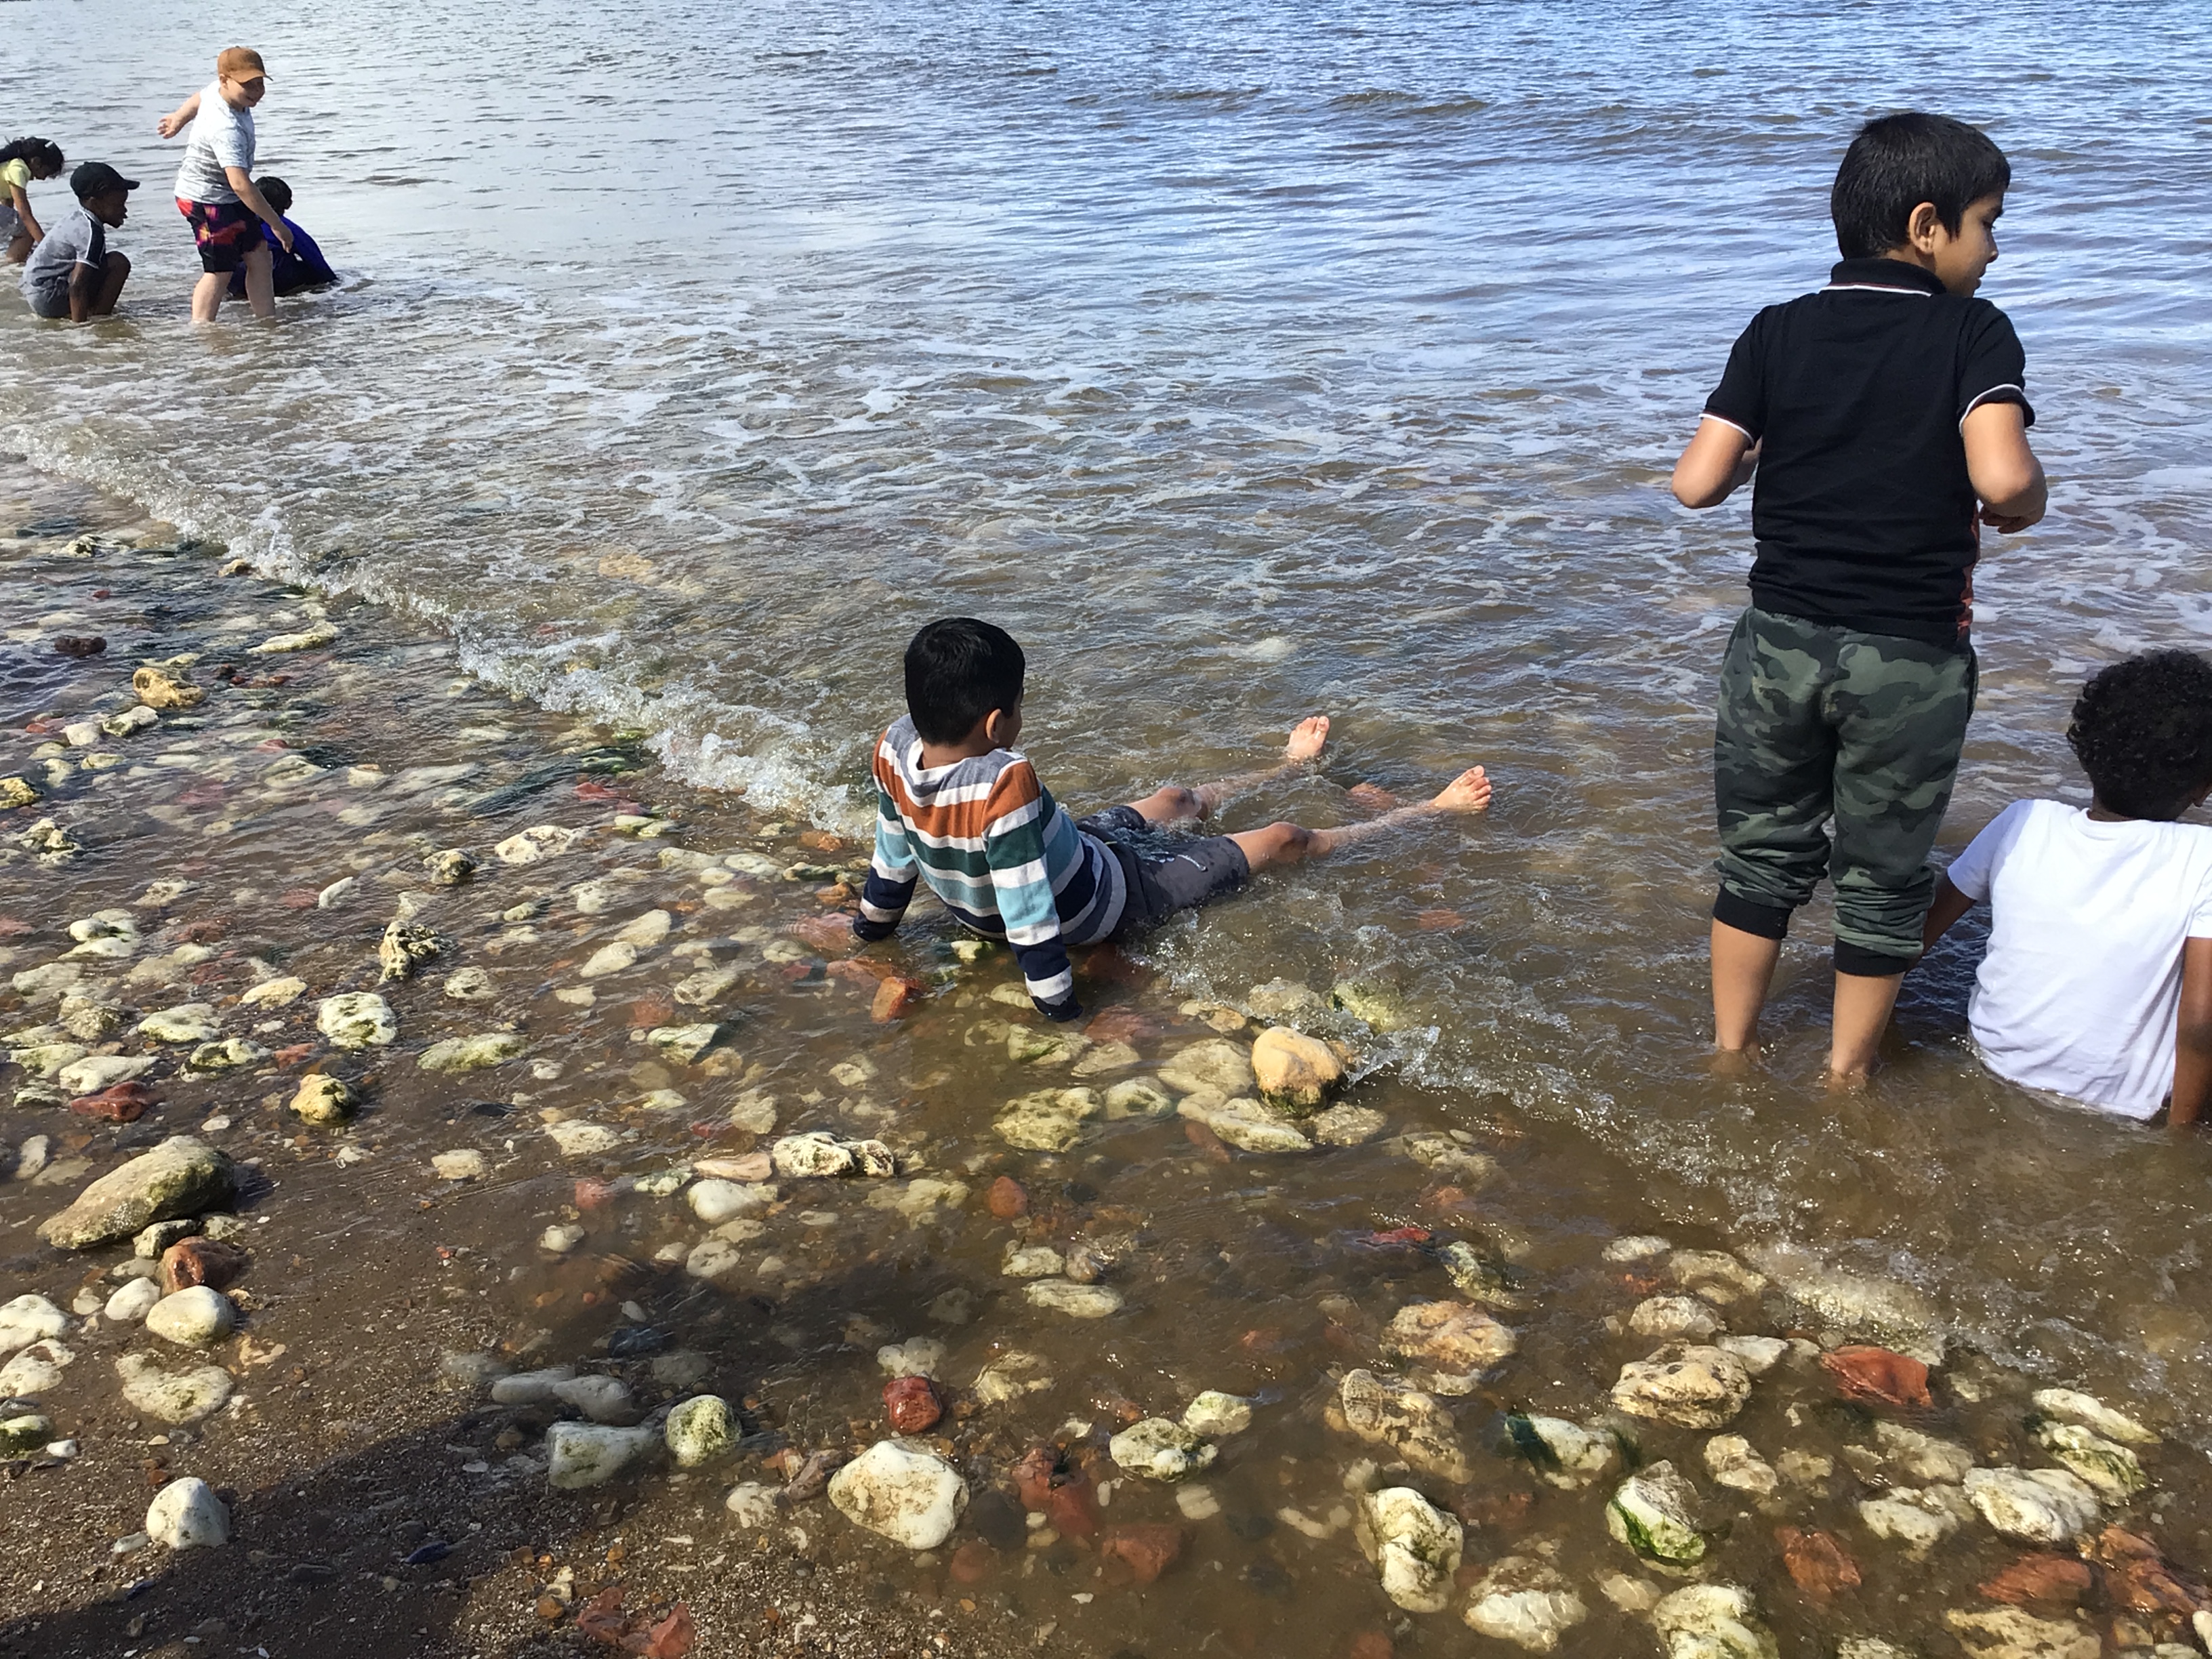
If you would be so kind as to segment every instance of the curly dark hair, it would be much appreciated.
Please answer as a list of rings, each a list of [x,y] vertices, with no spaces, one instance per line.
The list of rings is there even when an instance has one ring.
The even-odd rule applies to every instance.
[[[2112,812],[2138,820],[2172,821],[2180,817],[2212,781],[2212,661],[2185,649],[2167,649],[2140,654],[2106,667],[2088,679],[2073,707],[2067,738],[2092,784],[2100,805]]]

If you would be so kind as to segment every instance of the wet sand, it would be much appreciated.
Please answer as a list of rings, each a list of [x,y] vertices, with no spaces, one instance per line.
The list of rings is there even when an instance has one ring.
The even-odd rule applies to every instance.
[[[457,672],[453,652],[367,601],[319,603],[84,493],[17,470],[6,478],[9,730],[0,764],[39,795],[0,817],[0,1023],[9,1036],[0,1299],[38,1295],[70,1316],[36,1409],[70,1455],[27,1449],[8,1469],[0,1654],[518,1655],[614,1651],[579,1626],[591,1596],[617,1584],[632,1614],[686,1606],[700,1653],[1406,1656],[1517,1651],[1464,1622],[1486,1594],[1527,1583],[1573,1604],[1560,1651],[1604,1656],[1666,1651],[1664,1599],[1698,1582],[1745,1586],[1781,1652],[1830,1655],[1849,1634],[1959,1652],[1960,1626],[2013,1605],[1977,1591],[2021,1554],[1959,1496],[1963,1469],[2058,1466],[2028,1377],[1960,1345],[1913,1287],[1762,1246],[1664,1204],[1663,1185],[1559,1124],[1417,1087],[1382,1060],[1403,1011],[1374,983],[1263,982],[1225,1002],[1190,1002],[1129,954],[1093,951],[1080,967],[1093,1017],[1073,1035],[1032,1016],[1006,952],[976,948],[921,906],[896,943],[856,953],[843,925],[866,848],[668,781],[628,734],[519,704]],[[238,1194],[203,1227],[251,1259],[228,1291],[240,1327],[198,1354],[102,1310],[137,1272],[130,1240],[64,1253],[34,1232],[92,1179],[182,1133],[234,1161]],[[920,1552],[862,1531],[801,1473],[884,1439],[887,1372],[929,1372],[945,1415],[914,1441],[966,1484],[957,1529]],[[2184,1570],[2212,1560],[2212,1496],[2185,1400],[2110,1396],[2163,1438],[2135,1449],[2148,1485],[2093,1512],[2154,1541]],[[707,1392],[734,1408],[736,1444],[692,1470],[650,1452],[608,1485],[552,1490],[548,1430],[596,1413],[617,1428]],[[2106,1539],[2077,1590],[2025,1613],[2120,1653],[2196,1639]],[[1416,1491],[1462,1540],[1429,1613],[1392,1605],[1355,1520],[1376,1489]],[[1701,1427],[1624,1407],[1622,1376],[1671,1339],[1702,1352],[1729,1336],[1746,1395]],[[1277,1026],[1340,1045],[1351,1070],[1327,1118],[1248,1107],[1251,1044]],[[1607,1529],[1607,1499],[1664,1462],[1697,1488],[1703,1561],[1658,1563]],[[1178,1419],[1208,1389],[1236,1396],[1188,1453],[1211,1464],[1170,1485],[1117,1464],[1112,1439],[1141,1421]],[[118,1360],[222,1370],[229,1402],[189,1425],[162,1424],[121,1393]],[[191,1475],[228,1503],[230,1542],[173,1553],[139,1537],[155,1491]],[[126,1123],[72,1112],[70,1066],[142,1056],[156,1104]],[[882,1146],[896,1174],[805,1179],[767,1168],[781,1139],[812,1130]],[[1875,1343],[1933,1362],[1927,1397],[1842,1389],[1836,1349]],[[205,696],[125,735],[69,729],[132,708],[131,670],[151,663]],[[1936,1490],[1940,1539],[1917,1559],[1863,1506]],[[342,1079],[360,1105],[349,1123],[304,1123],[289,1105],[311,1073]],[[357,1048],[322,1008],[348,993],[381,996],[395,1030]],[[1587,1479],[1530,1426],[1529,1413],[1589,1427]],[[609,1382],[561,1400],[514,1377],[560,1367]],[[387,982],[378,951],[396,921],[426,954]],[[1199,926],[1263,927],[1264,893],[1233,901]],[[1409,1333],[1419,1307],[1442,1310],[1460,1347]],[[61,636],[102,636],[98,655],[57,655]],[[447,883],[435,858],[456,850],[476,867]]]

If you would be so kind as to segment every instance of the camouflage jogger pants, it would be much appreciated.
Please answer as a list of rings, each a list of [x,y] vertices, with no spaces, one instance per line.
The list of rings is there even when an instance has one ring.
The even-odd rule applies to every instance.
[[[1823,874],[1832,874],[1835,892],[1835,963],[1838,971],[1873,975],[1902,973],[1921,954],[1921,933],[1936,883],[1927,859],[1946,811],[1977,690],[1973,653],[1771,614],[1749,607],[1736,623],[1723,660],[1715,744],[1715,788],[1722,850],[1716,920],[1765,938],[1784,938],[1791,912],[1808,901]],[[1824,825],[1834,818],[1833,849]]]

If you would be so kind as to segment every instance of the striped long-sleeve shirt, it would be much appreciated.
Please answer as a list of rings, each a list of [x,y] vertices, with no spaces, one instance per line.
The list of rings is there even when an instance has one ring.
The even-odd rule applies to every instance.
[[[917,877],[969,928],[1013,946],[1033,1000],[1046,1013],[1065,1019],[1078,1012],[1066,945],[1096,943],[1111,934],[1121,920],[1126,897],[1124,872],[1117,858],[1097,839],[1082,832],[1042,787],[1025,756],[1006,749],[930,769],[922,765],[921,740],[908,716],[890,727],[879,741],[872,768],[879,807],[875,853],[854,929],[864,939],[884,938],[896,927],[913,896]]]

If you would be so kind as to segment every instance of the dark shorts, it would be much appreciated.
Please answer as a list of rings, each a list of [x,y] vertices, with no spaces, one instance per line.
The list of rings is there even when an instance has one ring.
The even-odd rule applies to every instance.
[[[241,203],[204,204],[177,198],[178,208],[191,224],[204,272],[224,274],[240,268],[246,254],[260,244],[260,221]]]
[[[1077,821],[1078,829],[1100,841],[1115,854],[1124,872],[1127,896],[1122,918],[1115,937],[1155,927],[1176,911],[1198,908],[1245,885],[1251,873],[1243,851],[1227,836],[1165,837],[1131,806],[1120,805]]]
[[[40,318],[49,319],[66,319],[71,316],[70,289],[66,282],[54,284],[43,284],[25,289],[25,296],[33,313]]]

